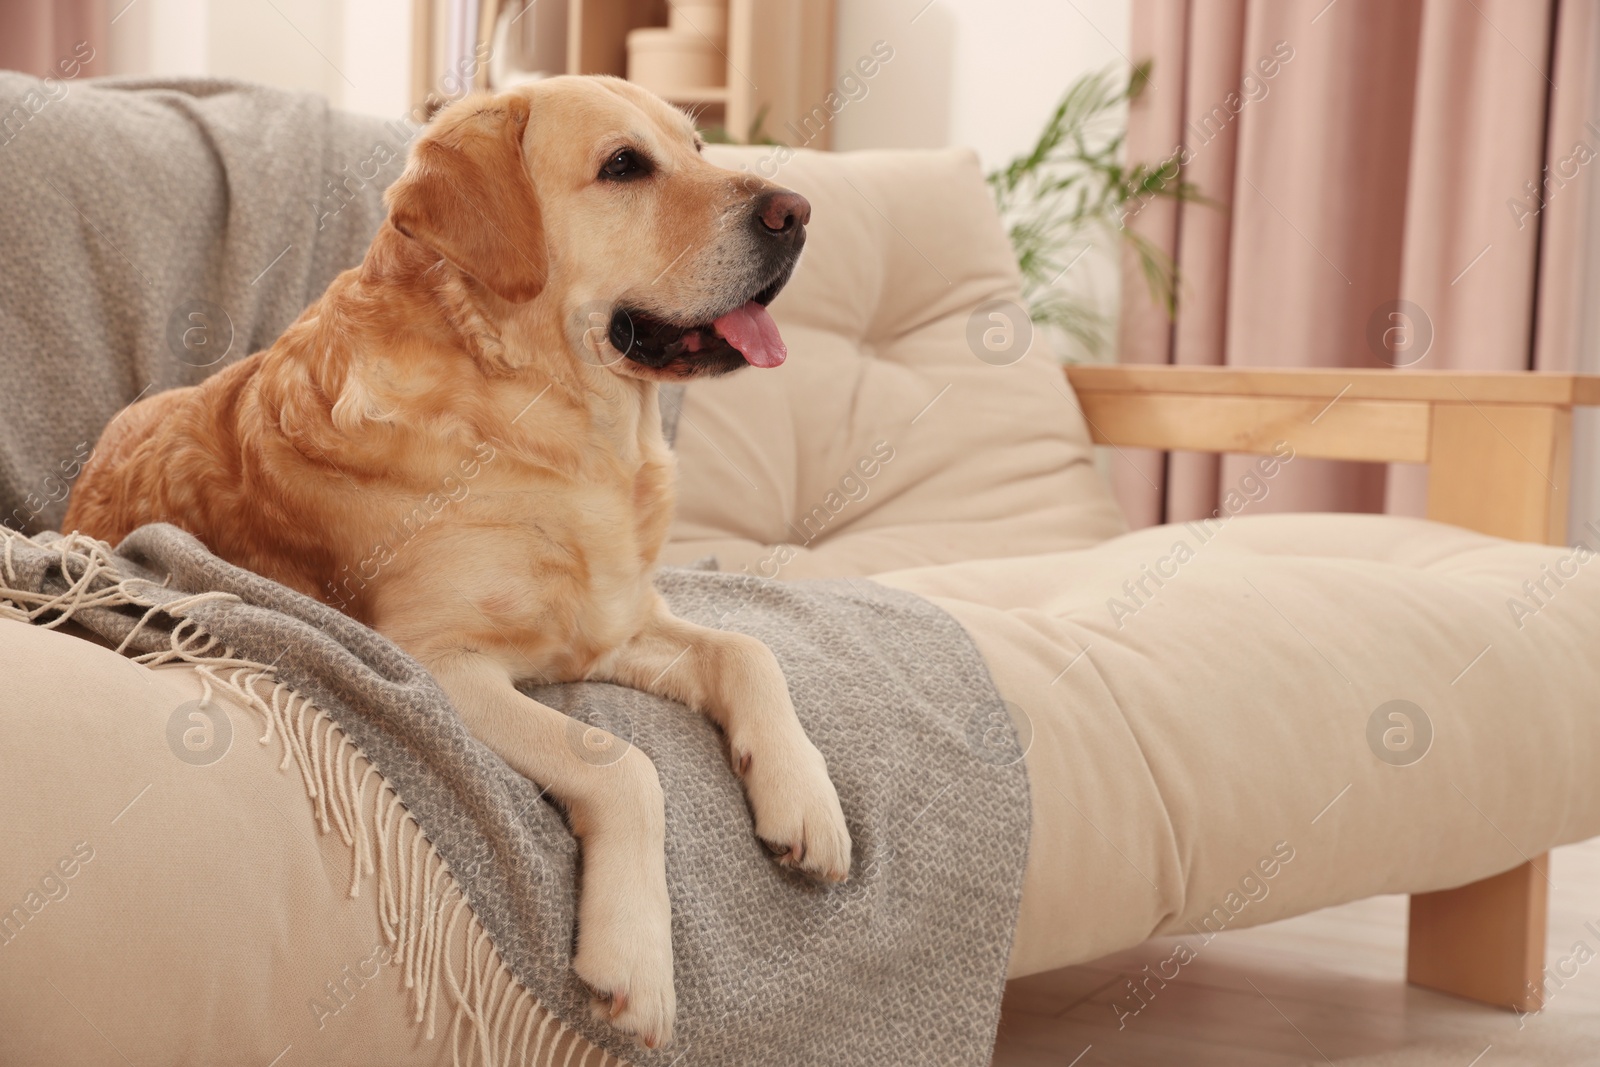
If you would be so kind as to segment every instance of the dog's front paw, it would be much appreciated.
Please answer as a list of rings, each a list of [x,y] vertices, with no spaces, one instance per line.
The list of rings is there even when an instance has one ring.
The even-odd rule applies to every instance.
[[[632,1033],[645,1048],[660,1048],[672,1039],[672,1025],[677,1017],[677,995],[672,988],[672,953],[669,949],[664,960],[641,945],[608,944],[606,937],[579,937],[578,955],[573,958],[573,969],[595,995],[594,1015],[625,1033]]]
[[[803,750],[787,757],[772,751],[755,754],[747,752],[735,756],[735,769],[742,775],[755,817],[755,832],[782,865],[793,867],[830,882],[843,882],[848,876],[851,863],[852,843],[840,803],[821,754],[807,741]]]
[[[577,975],[596,994],[593,1006],[597,1016],[623,1032],[634,1035],[643,1046],[654,1050],[671,1042],[676,1007],[669,928],[664,948],[655,936],[628,935],[619,930],[593,929],[586,932],[580,926],[579,947],[572,964]]]

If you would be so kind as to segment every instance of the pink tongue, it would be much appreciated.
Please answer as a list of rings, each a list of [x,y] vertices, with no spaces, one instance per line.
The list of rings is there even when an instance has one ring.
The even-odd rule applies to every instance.
[[[765,307],[754,301],[749,301],[741,307],[716,319],[713,324],[714,330],[731,345],[744,355],[749,364],[763,368],[776,367],[785,361],[787,350],[776,325]]]

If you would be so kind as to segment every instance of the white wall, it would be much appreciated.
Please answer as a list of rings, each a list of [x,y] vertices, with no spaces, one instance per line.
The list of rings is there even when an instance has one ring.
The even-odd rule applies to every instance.
[[[411,0],[343,0],[343,47],[345,70],[356,88],[345,87],[341,105],[348,110],[394,118],[406,114],[410,106]]]
[[[112,68],[116,74],[151,75],[203,75],[237,78],[326,95],[336,107],[393,118],[406,114],[409,102],[411,0],[142,0],[126,8],[112,27]]]
[[[838,0],[837,68],[847,71],[881,39],[895,49],[894,57],[871,82],[866,97],[847,106],[835,120],[834,148],[971,146],[988,172],[1031,147],[1063,92],[1079,75],[1113,66],[1126,71],[1131,0],[891,0]],[[1109,321],[1115,318],[1119,285],[1118,248],[1101,242],[1073,266],[1059,285],[1088,299]],[[1080,360],[1088,355],[1055,338],[1057,352]]]
[[[208,0],[147,0],[121,9],[111,24],[111,44],[109,60],[112,73],[120,75],[153,75],[196,76],[205,74],[207,63]]]
[[[1063,91],[1079,74],[1127,62],[1130,0],[931,0],[838,0],[837,66],[842,71],[871,49],[881,38],[895,48],[895,57],[873,84],[868,98],[840,113],[835,130],[835,148],[972,146],[988,170],[1029,148]]]

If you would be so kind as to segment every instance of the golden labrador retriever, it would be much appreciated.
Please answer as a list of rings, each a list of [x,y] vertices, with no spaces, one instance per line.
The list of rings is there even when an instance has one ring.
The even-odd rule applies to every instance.
[[[566,77],[455,103],[433,119],[387,197],[389,215],[359,267],[344,272],[272,347],[228,367],[199,386],[168,391],[135,405],[109,427],[71,500],[66,526],[114,542],[145,522],[176,523],[223,557],[343,609],[394,640],[432,671],[474,735],[563,804],[582,847],[584,873],[574,967],[615,1025],[654,1048],[670,1039],[675,1011],[662,797],[654,765],[635,747],[593,730],[575,747],[568,718],[518,692],[516,682],[601,680],[638,688],[699,708],[721,727],[753,812],[755,832],[785,863],[831,881],[847,877],[852,842],[823,759],[802,731],[776,658],[756,639],[685,623],[670,613],[651,581],[673,512],[674,458],[662,439],[656,383],[782,363],[786,350],[765,307],[795,269],[811,208],[799,194],[708,164],[691,121],[652,94],[619,79]]]

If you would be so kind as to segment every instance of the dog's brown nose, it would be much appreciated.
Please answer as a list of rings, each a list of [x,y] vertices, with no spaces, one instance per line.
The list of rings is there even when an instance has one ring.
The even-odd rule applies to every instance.
[[[791,234],[801,229],[809,222],[811,211],[809,201],[799,194],[786,190],[776,190],[766,194],[757,206],[757,215],[763,228],[775,236]]]

